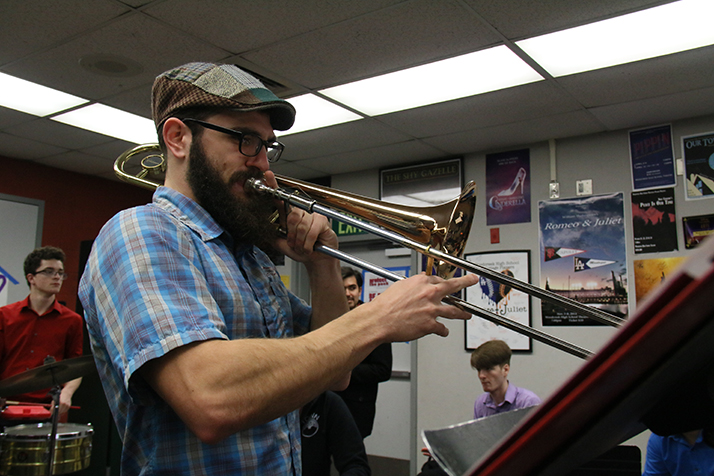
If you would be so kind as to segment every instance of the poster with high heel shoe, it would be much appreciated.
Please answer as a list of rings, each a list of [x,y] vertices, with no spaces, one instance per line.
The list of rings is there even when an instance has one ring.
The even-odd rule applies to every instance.
[[[531,221],[531,213],[529,149],[520,150],[486,155],[486,162],[487,226],[515,223],[527,223]]]

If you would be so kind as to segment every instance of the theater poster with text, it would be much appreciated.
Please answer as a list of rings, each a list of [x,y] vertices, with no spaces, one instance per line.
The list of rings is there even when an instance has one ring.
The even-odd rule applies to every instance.
[[[678,249],[674,189],[669,188],[644,191],[632,192],[632,213],[634,248],[634,254],[676,251]]]
[[[541,268],[540,285],[547,290],[622,318],[628,315],[628,292],[623,193],[615,193],[578,198],[546,201],[539,202]],[[560,326],[582,326],[599,325],[599,323],[575,311],[568,310],[545,301],[541,301],[543,325]]]
[[[714,132],[708,132],[708,133],[682,137],[682,146],[684,161],[686,181],[686,192],[685,199],[690,200],[710,198],[714,198]]]
[[[487,205],[487,226],[515,223],[531,223],[531,207],[529,153],[529,149],[520,150],[486,155],[486,183]]]
[[[370,271],[363,271],[362,302],[370,302],[387,289],[392,283],[392,282]],[[385,269],[403,277],[409,277],[410,267],[389,267]]]
[[[671,125],[663,125],[629,132],[630,152],[632,174],[633,190],[640,190],[661,187],[672,187],[676,185],[676,179],[671,129]]]

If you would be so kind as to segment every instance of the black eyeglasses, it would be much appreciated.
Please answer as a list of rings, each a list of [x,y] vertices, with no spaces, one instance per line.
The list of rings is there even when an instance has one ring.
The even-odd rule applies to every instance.
[[[206,128],[214,130],[228,135],[239,141],[239,149],[241,153],[247,157],[254,157],[258,155],[263,147],[265,147],[267,157],[269,162],[274,163],[278,161],[284,149],[284,145],[277,141],[265,141],[257,135],[250,133],[238,131],[200,120],[189,118],[181,119],[183,123],[191,122],[195,123]]]
[[[62,280],[67,279],[68,275],[63,272],[65,271],[61,270],[57,270],[53,268],[46,268],[44,269],[31,274],[35,274],[34,275],[40,274],[44,275],[49,278],[52,278],[59,275],[59,276]]]

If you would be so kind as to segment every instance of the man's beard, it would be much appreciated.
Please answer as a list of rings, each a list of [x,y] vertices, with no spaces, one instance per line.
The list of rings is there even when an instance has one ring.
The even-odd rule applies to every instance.
[[[256,194],[248,199],[240,199],[233,195],[230,190],[236,182],[244,183],[248,178],[262,178],[263,174],[259,169],[252,167],[247,170],[234,173],[227,184],[222,181],[219,173],[209,162],[200,139],[193,141],[190,151],[190,158],[187,173],[187,181],[197,201],[216,221],[225,230],[230,234],[236,243],[251,244],[255,245],[266,251],[272,250],[272,245],[278,234],[276,226],[270,222],[270,217],[276,208],[272,197]]]

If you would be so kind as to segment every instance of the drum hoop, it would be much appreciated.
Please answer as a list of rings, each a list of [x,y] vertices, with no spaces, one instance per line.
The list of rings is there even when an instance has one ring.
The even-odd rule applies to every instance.
[[[39,423],[37,424],[22,424],[6,428],[4,432],[0,434],[0,438],[11,441],[38,440],[50,437],[52,428],[51,423]],[[63,423],[59,423],[57,430],[57,440],[84,438],[93,435],[93,429],[91,424]],[[46,426],[48,431],[46,433],[38,431],[36,434],[17,433],[20,431],[41,430]],[[66,428],[69,431],[62,431]]]

